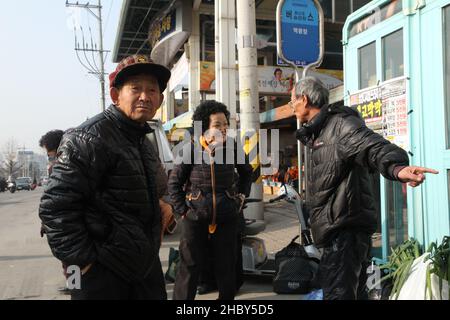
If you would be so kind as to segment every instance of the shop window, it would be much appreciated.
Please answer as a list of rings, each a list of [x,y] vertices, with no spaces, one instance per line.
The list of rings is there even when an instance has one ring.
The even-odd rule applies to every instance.
[[[382,38],[383,56],[383,79],[384,81],[401,76],[404,74],[403,34],[403,30],[401,29]]]
[[[371,43],[358,49],[359,76],[359,88],[361,89],[376,85],[377,80],[376,79],[376,42]]]
[[[445,74],[444,80],[445,86],[446,112],[446,129],[447,145],[447,149],[450,149],[450,50],[448,49],[450,45],[450,5],[444,8],[444,57],[445,68],[444,66]]]
[[[386,180],[386,207],[387,215],[389,248],[393,248],[396,247],[408,239],[407,205],[407,184],[403,184],[395,181]]]

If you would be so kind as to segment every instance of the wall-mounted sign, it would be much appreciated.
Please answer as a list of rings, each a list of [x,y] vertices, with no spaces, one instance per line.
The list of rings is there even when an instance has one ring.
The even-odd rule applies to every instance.
[[[294,82],[295,76],[293,68],[288,67],[268,66],[258,66],[258,90],[260,94],[265,95],[269,94],[286,95],[286,96],[290,95]],[[215,90],[215,66],[214,62],[201,61],[200,64],[200,90],[205,91],[211,91]],[[326,85],[328,89],[332,89],[343,84],[342,80],[343,76],[342,71],[318,69],[311,71],[311,75],[317,77]],[[236,86],[238,89],[238,75],[236,72]]]
[[[156,43],[176,30],[176,10],[173,10],[160,21],[154,25],[152,29],[150,31],[150,42],[152,49]]]
[[[355,93],[350,96],[350,106],[359,112],[361,116],[365,121],[367,126],[387,139],[401,147],[405,150],[409,151],[408,114],[407,97],[406,82],[406,78],[402,78],[393,80],[383,83],[376,87],[365,89]]]
[[[189,4],[189,1],[178,1],[176,4],[174,9],[166,15],[155,20],[155,21],[151,26],[149,31],[150,43],[152,48],[151,57],[155,62],[165,65],[169,65],[172,61],[178,51],[184,44],[190,35],[192,22],[192,8]]]
[[[352,37],[369,29],[383,21],[402,11],[402,0],[392,0],[391,2],[385,3],[382,7],[377,7],[368,15],[353,23],[350,29],[349,37]]]

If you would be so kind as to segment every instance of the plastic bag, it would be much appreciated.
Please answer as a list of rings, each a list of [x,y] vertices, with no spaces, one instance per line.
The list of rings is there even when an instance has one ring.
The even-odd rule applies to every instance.
[[[168,269],[165,274],[165,278],[167,281],[172,283],[175,282],[176,275],[177,271],[177,267],[180,260],[180,256],[178,250],[171,247],[169,253],[169,259],[168,263],[169,265]]]
[[[308,294],[306,296],[304,300],[323,300],[323,290],[321,289],[317,290],[312,291]]]
[[[426,289],[427,275],[427,269],[432,261],[427,259],[430,253],[426,253],[414,260],[408,277],[400,291],[398,296],[398,300],[430,300],[429,290]],[[439,291],[439,278],[435,274],[431,274],[431,280],[432,300],[441,300],[441,295]],[[442,280],[442,300],[449,300],[449,289],[447,280]],[[394,295],[389,298],[392,300],[396,298]]]

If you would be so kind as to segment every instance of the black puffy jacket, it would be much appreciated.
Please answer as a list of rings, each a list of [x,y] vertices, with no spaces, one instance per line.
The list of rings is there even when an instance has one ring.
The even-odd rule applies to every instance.
[[[311,129],[307,138],[307,145],[311,148],[310,168],[308,176],[309,188],[306,206],[310,216],[312,234],[315,242],[319,247],[327,245],[338,231],[344,229],[360,230],[369,233],[375,232],[377,224],[372,186],[369,173],[378,171],[386,178],[392,180],[398,180],[394,175],[394,168],[398,166],[407,166],[409,161],[407,154],[404,150],[386,140],[380,135],[367,128],[357,112],[345,106],[340,102],[322,110],[320,114],[310,121]]]
[[[87,121],[77,128],[68,131],[64,136],[58,150],[58,158],[40,203],[39,213],[53,254],[66,265],[76,265],[83,267],[96,261],[109,268],[127,281],[140,281],[146,276],[158,255],[161,223],[157,192],[155,184],[156,168],[160,168],[159,158],[145,135],[152,131],[148,125],[142,126],[127,118],[116,106],[111,106],[107,110]]]
[[[168,188],[172,204],[177,214],[182,215],[189,211],[186,217],[192,220],[207,219],[211,221],[213,213],[213,193],[215,193],[217,222],[222,222],[233,215],[237,214],[237,205],[239,201],[236,196],[236,193],[241,193],[248,197],[250,193],[252,180],[253,170],[246,157],[243,151],[239,153],[237,148],[237,144],[232,140],[228,140],[228,144],[218,147],[212,158],[209,155],[201,146],[197,139],[193,142],[185,144],[183,148],[183,163],[175,165],[169,178]],[[215,180],[214,191],[213,189],[212,174],[214,172]],[[238,174],[237,180],[235,174],[235,167]]]

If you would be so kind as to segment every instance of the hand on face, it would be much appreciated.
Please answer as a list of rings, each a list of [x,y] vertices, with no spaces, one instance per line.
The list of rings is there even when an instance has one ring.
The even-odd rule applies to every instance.
[[[407,184],[412,187],[416,187],[423,183],[425,179],[425,175],[423,174],[427,173],[438,174],[439,172],[433,169],[415,166],[410,166],[403,168],[398,174],[398,178],[401,182],[405,183],[409,183]]]

